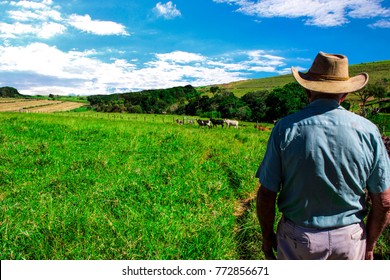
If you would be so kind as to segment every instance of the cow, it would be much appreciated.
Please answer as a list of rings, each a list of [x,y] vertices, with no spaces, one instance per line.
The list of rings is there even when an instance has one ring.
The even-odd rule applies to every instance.
[[[261,131],[270,131],[270,128],[268,127],[264,127],[260,125],[254,125],[254,128],[257,129]]]
[[[224,122],[225,124],[224,120],[219,120],[211,118],[210,120],[214,128],[215,127],[218,125],[221,125],[223,129],[224,125]]]
[[[176,121],[179,125],[183,125],[183,121],[182,120],[176,119]]]
[[[199,125],[199,127],[208,126],[210,129],[211,127],[211,121],[209,120],[203,120],[197,119],[197,121]]]
[[[228,128],[230,128],[230,126],[235,126],[233,127],[238,128],[238,121],[234,120],[224,119],[224,121],[227,125]]]
[[[190,119],[186,122],[189,124],[194,124],[194,120],[192,119]]]

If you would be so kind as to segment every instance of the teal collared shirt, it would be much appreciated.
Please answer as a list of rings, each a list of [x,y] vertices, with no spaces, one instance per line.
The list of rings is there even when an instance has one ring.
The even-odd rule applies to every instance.
[[[317,99],[300,111],[282,119],[275,125],[269,140],[264,158],[256,174],[261,184],[272,191],[279,192],[278,203],[279,210],[288,218],[300,226],[323,228],[343,226],[360,222],[366,214],[365,201],[365,187],[369,192],[376,193],[382,192],[390,187],[390,161],[378,129],[375,125],[366,119],[348,111],[339,105],[337,101],[329,99]]]

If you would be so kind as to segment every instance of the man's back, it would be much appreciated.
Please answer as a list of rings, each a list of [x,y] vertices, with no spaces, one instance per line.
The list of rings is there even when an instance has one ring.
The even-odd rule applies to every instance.
[[[349,74],[348,59],[345,55],[319,52],[308,71],[304,73],[292,66],[292,73],[295,79],[306,91],[310,105],[299,112],[286,117],[279,121],[274,128],[269,139],[265,156],[256,174],[260,182],[257,198],[256,209],[262,232],[262,249],[267,259],[275,259],[273,249],[277,248],[278,259],[373,259],[375,245],[383,231],[390,221],[390,161],[378,130],[371,122],[348,111],[339,106],[349,93],[359,91],[367,84],[369,77],[367,73],[361,73],[352,77]],[[283,216],[278,223],[277,236],[274,231],[274,224],[276,216],[275,205],[278,196],[279,210]],[[365,189],[367,189],[371,204],[365,226],[363,219],[365,213]]]
[[[370,192],[380,192],[388,186],[378,186],[378,175],[371,179],[371,174],[381,174],[374,171],[379,160],[389,160],[382,155],[385,153],[378,129],[369,121],[342,108],[335,99],[318,99],[302,110],[279,121],[273,130],[267,150],[270,155],[266,156],[258,171],[260,182],[275,193],[280,191],[279,202],[279,208],[285,217],[302,226],[320,228],[338,227],[360,222],[365,214],[365,196],[364,189],[366,185]],[[263,168],[267,172],[260,172]]]

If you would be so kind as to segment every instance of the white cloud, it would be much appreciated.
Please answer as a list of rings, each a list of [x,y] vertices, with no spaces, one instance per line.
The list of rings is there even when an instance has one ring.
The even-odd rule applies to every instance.
[[[177,6],[170,1],[165,4],[163,4],[160,2],[158,2],[153,10],[158,17],[162,17],[166,19],[172,19],[176,17],[181,16],[181,12],[175,7]]]
[[[246,71],[257,72],[265,72],[272,73],[285,74],[286,70],[281,67],[285,66],[284,58],[279,56],[272,55],[268,53],[263,50],[257,50],[253,51],[249,51],[244,53],[248,56],[248,60],[243,63],[247,68]]]
[[[92,20],[89,15],[80,16],[82,15],[72,14],[69,18],[68,23],[72,26],[82,31],[98,35],[129,35],[124,25],[115,22],[109,21]]]
[[[4,1],[0,4],[5,4],[12,8],[6,11],[6,15],[8,15],[8,22],[7,18],[3,18],[4,22],[0,22],[0,37],[6,39],[15,39],[24,35],[47,39],[65,32],[66,26],[62,24],[62,20],[61,13],[50,6],[52,2],[50,0],[38,2],[28,1],[12,1],[10,2]]]
[[[13,24],[3,23],[0,22],[0,38],[11,39],[16,38],[23,35],[37,36],[37,37],[46,39],[62,33],[66,30],[66,27],[60,24],[52,22],[50,23],[43,23],[40,25],[34,25],[21,23],[17,22]]]
[[[174,51],[174,52],[162,54],[156,54],[156,56],[159,60],[164,61],[170,61],[178,63],[187,63],[199,61],[203,61],[206,59],[202,55],[191,53],[180,51]]]
[[[219,57],[207,57],[200,54],[180,51],[176,51],[169,53],[154,54],[148,61],[141,63],[131,57],[124,59],[113,58],[107,62],[99,60],[100,53],[93,49],[83,51],[75,50],[63,51],[54,46],[42,43],[33,43],[26,46],[0,46],[0,83],[12,84],[24,94],[67,94],[71,93],[80,94],[108,94],[116,92],[133,91],[144,89],[163,88],[191,84],[195,86],[225,83],[245,79],[254,73],[267,72],[284,73],[285,67],[283,58],[264,51],[237,52]]]
[[[51,7],[52,1],[33,2],[31,1],[23,1],[15,2],[10,2],[10,6],[16,8],[7,11],[11,19],[18,21],[22,21],[39,20],[45,22],[52,20],[59,21],[63,20],[59,11],[55,7]]]
[[[379,16],[388,16],[390,10],[381,6],[381,0],[348,0],[344,1],[336,0],[329,0],[325,1],[321,0],[261,0],[257,1],[245,0],[213,0],[214,2],[219,3],[235,4],[239,7],[237,11],[248,15],[263,18],[279,17],[292,18],[305,18],[306,25],[312,25],[326,27],[340,26],[349,22],[351,18],[373,18]]]
[[[52,1],[44,1],[38,2],[23,0],[25,1],[11,1],[9,5],[21,7],[28,9],[46,9],[48,5],[52,5]]]
[[[17,47],[10,46],[8,47],[0,47],[0,59],[2,62],[0,66],[0,70],[5,71],[22,71],[31,72],[42,75],[55,76],[61,78],[72,78],[81,73],[73,68],[71,73],[69,70],[71,66],[79,63],[80,60],[85,59],[86,56],[82,53],[74,52],[74,51],[66,53],[63,52],[54,47],[41,43],[33,43],[27,46]]]
[[[18,23],[11,24],[5,23],[0,22],[0,38],[15,38],[20,35],[33,34],[37,32],[35,28],[30,25],[26,24]]]
[[[17,21],[23,21],[23,22],[32,20],[36,20],[40,18],[40,17],[37,13],[30,11],[21,11],[11,10],[13,11],[8,11],[8,15],[9,14],[11,19],[13,19]]]
[[[229,72],[240,71],[244,71],[248,69],[248,67],[244,65],[245,64],[239,62],[237,63],[230,62],[216,61],[210,61],[206,64],[212,67],[224,69],[224,70]]]
[[[44,0],[39,2],[31,1],[2,1],[0,4],[8,5],[8,10],[5,11],[8,17],[1,19],[0,24],[0,38],[15,39],[22,35],[36,36],[40,38],[48,39],[65,32],[70,25],[79,30],[96,35],[129,35],[124,25],[111,21],[106,21],[94,20],[88,15],[79,15],[75,14],[69,15],[62,15],[58,6],[54,6],[52,0]]]
[[[66,29],[66,27],[60,24],[53,22],[49,22],[51,23],[43,23],[40,30],[37,33],[38,37],[47,39],[55,36],[61,34],[63,34]]]
[[[380,20],[370,25],[370,27],[375,28],[390,28],[390,20]]]

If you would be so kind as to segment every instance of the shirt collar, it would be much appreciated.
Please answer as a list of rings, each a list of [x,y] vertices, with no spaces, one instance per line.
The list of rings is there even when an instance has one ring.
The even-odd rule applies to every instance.
[[[337,100],[324,98],[320,98],[315,100],[308,105],[308,107],[325,107],[338,108],[340,106]]]

